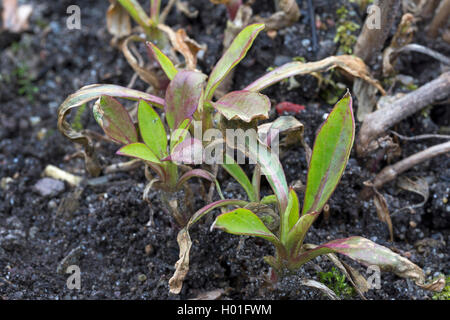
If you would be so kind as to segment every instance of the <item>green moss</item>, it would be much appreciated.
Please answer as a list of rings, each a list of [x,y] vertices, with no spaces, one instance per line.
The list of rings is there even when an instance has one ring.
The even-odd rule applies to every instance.
[[[348,19],[349,11],[345,6],[341,6],[336,12],[338,19],[336,33],[334,40],[334,42],[339,44],[339,50],[346,54],[351,54],[353,50],[353,47],[357,40],[356,33],[354,33],[360,29],[360,25]]]
[[[450,300],[450,276],[446,276],[446,285],[442,291],[442,292],[435,293],[432,297],[433,300]]]
[[[28,66],[24,63],[23,63],[13,70],[12,74],[16,79],[17,85],[18,83],[18,87],[17,91],[18,95],[27,97],[28,100],[31,101],[34,99],[34,95],[39,91],[37,86],[34,85],[32,80],[29,76],[29,70]]]
[[[336,293],[337,296],[344,298],[349,298],[355,295],[355,289],[350,285],[346,281],[345,275],[340,272],[333,266],[331,272],[319,272],[319,277],[320,281],[327,286]]]

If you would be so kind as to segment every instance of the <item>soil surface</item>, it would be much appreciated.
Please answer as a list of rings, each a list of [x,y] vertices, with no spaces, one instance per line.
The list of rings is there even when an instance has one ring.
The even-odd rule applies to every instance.
[[[51,189],[48,195],[40,194],[37,185],[46,166],[50,164],[77,175],[89,178],[81,158],[66,159],[80,149],[62,136],[56,128],[57,108],[67,96],[85,85],[97,83],[110,83],[127,86],[134,74],[119,50],[110,46],[111,37],[106,30],[105,14],[109,1],[84,1],[80,0],[42,1],[28,0],[34,7],[29,31],[16,36],[0,34],[0,277],[0,299],[188,299],[213,290],[222,290],[221,299],[327,299],[321,293],[300,285],[301,278],[318,279],[318,271],[329,271],[333,265],[326,259],[319,257],[272,287],[265,280],[269,270],[262,257],[273,253],[273,247],[259,239],[232,236],[219,231],[209,232],[210,223],[201,223],[193,228],[190,270],[180,295],[169,295],[168,282],[178,258],[177,234],[179,230],[161,203],[158,191],[150,192],[151,207],[141,198],[146,182],[143,166],[131,171],[106,175],[90,184],[83,183],[79,188],[53,183],[44,187]],[[413,210],[401,210],[393,215],[394,242],[390,242],[387,226],[378,220],[373,202],[360,199],[364,181],[369,180],[386,165],[440,142],[432,140],[410,141],[397,140],[401,152],[391,157],[381,156],[359,160],[353,152],[341,182],[331,199],[328,219],[320,218],[311,229],[305,242],[316,244],[353,235],[360,235],[393,249],[423,268],[428,279],[450,272],[448,245],[450,238],[449,202],[450,160],[448,155],[437,157],[413,168],[403,175],[424,178],[429,184],[429,197],[424,205]],[[327,28],[318,31],[319,50],[313,51],[306,0],[301,2],[302,16],[296,24],[278,32],[274,39],[262,32],[235,73],[233,89],[240,89],[271,68],[300,56],[311,62],[339,52],[333,40],[336,32],[336,10],[346,2],[352,20],[360,24],[364,17],[346,1],[323,1],[314,1],[316,14]],[[174,9],[166,23],[176,29],[183,27],[191,37],[208,48],[198,67],[208,74],[221,54],[223,34],[227,19],[225,7],[212,5],[208,0],[188,0],[190,9],[199,11],[198,18],[188,18]],[[296,77],[300,86],[289,90],[289,83],[281,83],[265,91],[274,105],[285,100],[306,106],[305,110],[295,115],[305,126],[306,141],[312,147],[316,131],[333,106],[322,99],[314,76]],[[439,133],[443,127],[448,127],[448,105],[436,105],[403,121],[393,129],[401,134],[409,136],[426,133]],[[419,288],[413,282],[382,272],[381,289],[369,291],[366,296],[371,299],[430,299],[433,294]],[[439,63],[424,55],[406,53],[400,57],[397,69],[400,74],[411,76],[415,85],[419,86],[438,76],[441,71]],[[306,180],[307,164],[302,146],[296,145],[282,154],[281,159],[289,183]],[[386,197],[391,213],[423,201],[422,196],[400,189],[395,180],[379,190]],[[226,198],[245,198],[245,194],[238,184],[221,170],[218,177]],[[415,41],[450,56],[450,48],[443,41],[426,39],[423,32],[426,21],[419,25]],[[98,151],[104,166],[126,160],[114,154],[118,146],[103,142],[98,142]],[[81,7],[82,30],[70,30],[66,27],[67,7],[75,3]],[[75,263],[81,270],[81,290],[68,290],[66,268]],[[255,13],[265,17],[275,10],[271,0],[254,5]],[[100,132],[90,112],[84,112],[80,119],[81,127]],[[206,203],[199,191],[199,181],[193,180],[190,187],[194,190],[196,210]],[[146,84],[137,79],[134,89],[146,90]],[[350,84],[336,73],[332,78],[352,88]],[[365,275],[367,271],[362,266],[344,259]],[[270,193],[269,184],[263,184],[263,193]],[[417,246],[418,240],[426,240],[427,245]],[[395,85],[393,92],[405,91]],[[374,73],[379,73],[379,65],[375,65]],[[360,299],[357,294],[349,299]],[[273,110],[271,120],[277,116]]]

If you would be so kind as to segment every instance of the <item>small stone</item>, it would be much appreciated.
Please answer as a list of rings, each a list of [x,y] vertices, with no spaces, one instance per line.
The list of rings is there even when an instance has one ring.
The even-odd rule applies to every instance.
[[[34,126],[40,123],[41,122],[41,118],[38,116],[33,116],[29,118],[31,125]]]
[[[152,254],[154,250],[152,245],[150,244],[149,244],[145,246],[145,254],[149,256],[150,255]]]
[[[47,205],[47,206],[49,210],[56,209],[58,205],[57,204],[55,200],[50,200]]]
[[[139,274],[138,276],[138,280],[141,282],[143,282],[147,280],[147,276],[144,274]]]
[[[417,227],[417,223],[416,222],[411,220],[409,223],[409,224],[411,227],[412,228],[416,228]]]
[[[10,177],[5,177],[0,180],[0,187],[1,189],[6,190],[10,187],[7,185],[13,181],[14,180]]]
[[[34,190],[42,196],[45,197],[53,197],[59,194],[65,190],[65,186],[63,182],[55,179],[49,178],[41,178],[34,186]]]

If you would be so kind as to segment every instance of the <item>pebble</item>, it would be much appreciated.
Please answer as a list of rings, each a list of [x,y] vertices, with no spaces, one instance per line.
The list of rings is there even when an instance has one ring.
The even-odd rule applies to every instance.
[[[152,254],[154,250],[152,245],[150,244],[149,244],[145,246],[145,251],[146,255],[150,255]]]
[[[45,197],[52,197],[56,196],[65,190],[65,186],[63,182],[55,179],[49,178],[41,178],[34,186],[34,190],[42,196]]]
[[[147,276],[144,274],[139,274],[138,276],[138,280],[141,282],[143,282],[147,280]]]

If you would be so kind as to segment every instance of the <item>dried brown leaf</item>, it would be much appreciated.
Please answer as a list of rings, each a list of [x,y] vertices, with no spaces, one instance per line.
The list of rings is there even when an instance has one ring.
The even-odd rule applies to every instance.
[[[136,58],[131,49],[131,45],[135,42],[144,42],[146,40],[136,35],[132,35],[127,38],[123,42],[121,46],[122,51],[127,61],[133,69],[139,76],[143,81],[157,89],[161,86],[160,85],[157,74],[156,73],[145,68],[141,57]]]
[[[426,290],[437,292],[441,292],[444,288],[446,284],[446,281],[444,276],[443,275],[429,283],[423,284],[418,284],[418,286]]]
[[[305,279],[301,281],[301,285],[311,287],[319,290],[326,295],[332,300],[340,300],[340,298],[336,296],[335,292],[328,288],[327,286],[320,282],[310,279]]]
[[[389,230],[390,236],[390,240],[392,243],[393,239],[393,228],[391,219],[388,207],[386,200],[382,194],[380,193],[375,189],[374,190],[374,195],[373,199],[376,209],[378,217],[381,221],[387,224]]]
[[[179,258],[175,265],[176,270],[174,274],[169,281],[170,292],[174,294],[179,294],[182,288],[183,282],[189,270],[189,254],[192,244],[189,233],[187,229],[188,228],[184,228],[178,233],[177,240],[180,249]]]
[[[276,9],[277,11],[268,18],[263,18],[259,16],[255,16],[253,20],[255,24],[256,23],[264,23],[266,26],[266,30],[277,30],[285,28],[293,24],[298,21],[301,15],[298,5],[296,0],[276,0],[275,3]]]
[[[131,35],[131,22],[130,17],[128,13],[123,6],[118,3],[117,0],[110,0],[111,4],[108,9],[106,19],[107,17],[107,28],[110,34],[112,34],[114,37],[121,38]]]
[[[426,180],[422,178],[416,177],[414,180],[403,176],[398,179],[397,186],[402,189],[408,191],[418,194],[422,196],[424,200],[420,203],[409,206],[409,208],[413,208],[411,209],[422,207],[427,201],[429,197],[429,186]]]
[[[188,37],[184,29],[180,29],[175,32],[173,29],[166,25],[161,24],[157,27],[165,33],[168,37],[172,45],[174,50],[178,52],[184,57],[187,70],[195,70],[197,63],[197,55],[198,51],[202,50],[206,50],[206,46],[203,46],[199,44],[192,39]]]

